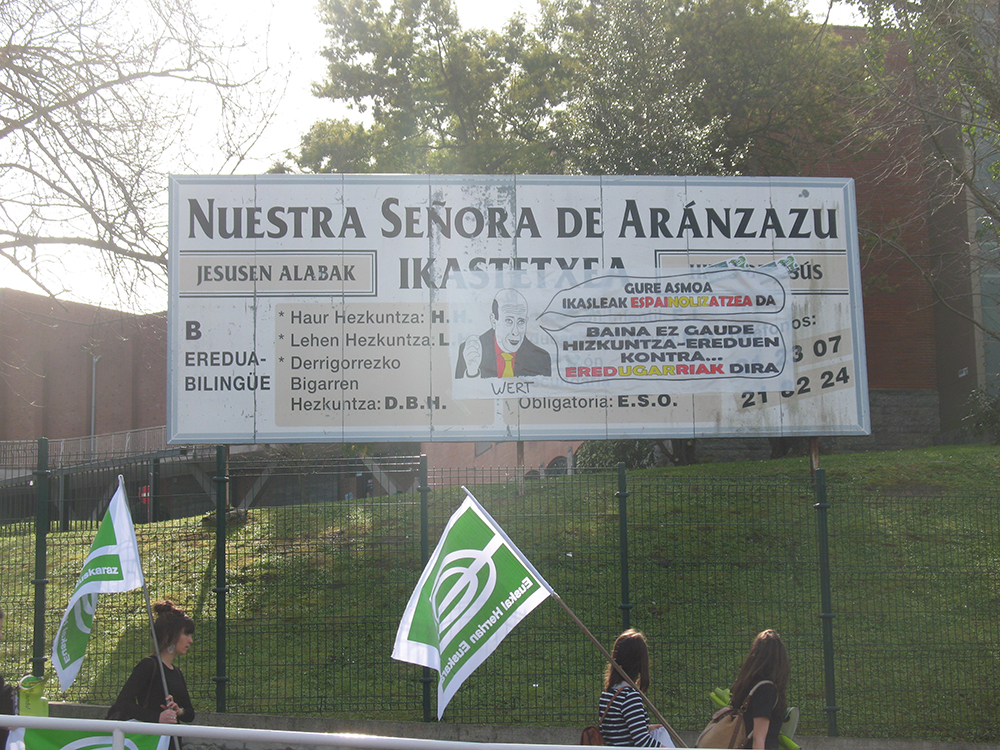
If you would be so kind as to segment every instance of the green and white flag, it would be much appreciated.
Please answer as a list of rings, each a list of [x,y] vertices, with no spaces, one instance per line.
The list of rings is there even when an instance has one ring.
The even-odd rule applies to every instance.
[[[6,746],[7,750],[112,750],[112,734],[74,731],[30,728],[18,728],[11,731]],[[170,735],[150,735],[125,733],[124,738],[124,750],[168,750]]]
[[[450,519],[411,596],[398,629],[392,658],[435,669],[439,672],[438,693],[438,720],[459,687],[526,615],[554,592],[471,493],[463,487],[468,496]]]
[[[126,496],[123,479],[119,474],[119,486],[100,525],[55,637],[52,659],[63,692],[69,689],[79,672],[86,650],[99,594],[129,591],[143,586],[144,582],[135,533]]]

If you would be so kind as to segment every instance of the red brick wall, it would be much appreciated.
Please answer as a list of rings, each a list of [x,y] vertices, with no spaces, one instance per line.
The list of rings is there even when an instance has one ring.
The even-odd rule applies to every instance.
[[[823,176],[854,176],[858,207],[859,237],[862,272],[863,304],[869,383],[870,389],[935,389],[937,385],[935,369],[936,354],[934,297],[917,264],[926,269],[930,264],[926,219],[922,218],[920,181],[908,182],[900,178],[884,177],[876,184],[873,177],[881,166],[877,154],[825,169]],[[904,250],[913,260],[908,260],[898,249]]]
[[[854,178],[858,213],[865,330],[870,389],[937,389],[934,297],[922,274],[932,269],[924,150],[921,126],[906,112],[886,112],[881,114],[880,129],[871,127],[817,168],[814,176],[849,177]],[[861,29],[839,28],[847,44],[855,44]],[[890,64],[901,69],[906,59],[901,53]]]
[[[95,430],[97,434],[164,425],[166,420],[166,315],[160,314],[138,316],[78,303],[53,301],[45,297],[9,289],[0,289],[0,414],[0,440],[77,437],[90,435],[92,354],[101,356],[96,365],[96,389]]]

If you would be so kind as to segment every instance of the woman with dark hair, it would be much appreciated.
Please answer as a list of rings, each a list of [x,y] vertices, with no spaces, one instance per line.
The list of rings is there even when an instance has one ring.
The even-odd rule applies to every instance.
[[[154,723],[192,722],[195,714],[182,672],[174,663],[176,657],[187,653],[193,642],[194,621],[171,601],[165,600],[154,604],[153,609],[156,614],[153,630],[159,650],[159,659],[155,653],[143,659],[137,664],[108,712],[107,719],[132,720]],[[162,661],[166,678],[167,692],[165,696],[158,661]]]
[[[661,737],[666,740],[669,736],[665,731],[654,734],[662,725],[650,725],[642,695],[628,684],[624,677],[613,665],[609,663],[604,680],[604,688],[599,701],[600,728],[606,745],[645,747],[661,747]],[[650,683],[648,646],[644,634],[631,629],[622,633],[615,642],[612,652],[613,661],[644,694]]]
[[[757,635],[735,681],[731,687],[731,705],[739,709],[750,695],[748,707],[744,715],[744,725],[755,750],[776,750],[779,746],[778,736],[787,711],[787,690],[790,673],[790,666],[786,648],[777,631],[767,629]]]

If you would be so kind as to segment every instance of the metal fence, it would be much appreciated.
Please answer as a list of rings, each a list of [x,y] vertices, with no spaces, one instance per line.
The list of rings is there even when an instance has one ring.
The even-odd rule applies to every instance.
[[[468,486],[578,617],[607,646],[628,625],[646,632],[654,674],[649,696],[677,730],[697,730],[711,714],[710,689],[731,683],[754,634],[769,626],[781,631],[792,658],[791,704],[801,707],[800,734],[996,742],[1000,737],[997,681],[1000,639],[997,536],[1000,510],[996,494],[971,497],[848,491],[810,481],[677,478],[668,470],[647,472],[602,471],[526,479],[515,469],[455,472],[422,470],[420,458],[340,459],[324,448],[300,446],[228,456],[212,449],[133,455],[124,464],[91,453],[78,464],[62,460],[63,481],[31,471],[0,482],[0,605],[7,613],[0,649],[0,671],[8,677],[49,668],[45,656],[119,472],[125,475],[150,595],[175,600],[197,623],[195,647],[181,662],[197,708],[243,713],[336,716],[421,721],[432,715],[434,674],[390,658],[396,627],[428,553]],[[604,665],[600,653],[554,602],[546,602],[529,616],[466,682],[446,709],[445,722],[574,726],[592,723]],[[148,652],[148,628],[140,593],[102,596],[87,657],[77,683],[63,696],[50,681],[49,698],[110,705],[135,662]],[[43,513],[35,499],[42,479],[50,480]],[[34,599],[42,610],[32,614],[24,604]],[[221,490],[222,524],[214,513]]]

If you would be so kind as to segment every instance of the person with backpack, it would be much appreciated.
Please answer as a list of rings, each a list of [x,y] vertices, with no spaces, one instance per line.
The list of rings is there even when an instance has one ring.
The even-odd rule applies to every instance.
[[[614,665],[609,664],[605,674],[604,685],[599,702],[600,729],[605,745],[643,747],[673,746],[668,733],[659,725],[649,725],[649,717],[640,692],[631,687]],[[615,640],[612,652],[612,659],[644,694],[650,681],[648,645],[645,636],[639,631],[628,629]]]
[[[740,708],[750,695],[747,709],[743,716],[744,726],[755,750],[777,750],[779,746],[779,733],[788,708],[787,691],[790,673],[790,666],[787,650],[779,634],[774,629],[767,629],[757,635],[731,689],[731,707]]]

